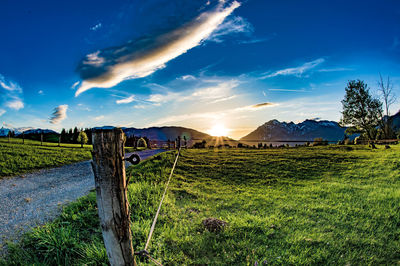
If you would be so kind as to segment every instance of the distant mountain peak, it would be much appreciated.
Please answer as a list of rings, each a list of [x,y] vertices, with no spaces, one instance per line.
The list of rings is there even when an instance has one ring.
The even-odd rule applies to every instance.
[[[311,119],[307,119],[300,123],[288,122],[281,122],[275,119],[273,119],[265,123],[249,134],[240,140],[257,140],[261,141],[288,140],[288,141],[297,140],[311,141],[318,137],[334,141],[343,139],[345,128],[340,127],[338,123],[334,121]]]

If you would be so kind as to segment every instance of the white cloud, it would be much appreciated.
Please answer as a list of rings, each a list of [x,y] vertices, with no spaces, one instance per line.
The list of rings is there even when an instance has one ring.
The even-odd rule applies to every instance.
[[[8,108],[16,110],[22,109],[24,106],[23,100],[21,99],[22,89],[17,83],[9,80],[7,81],[4,76],[0,74],[0,88],[4,89],[5,91],[6,92],[2,92],[3,96],[3,105]]]
[[[238,95],[231,95],[233,96],[224,97],[226,98],[221,98],[217,99],[210,103],[212,103],[212,104],[221,102],[228,101],[234,99],[238,97]]]
[[[22,100],[17,97],[12,97],[13,99],[11,100],[6,102],[5,105],[7,107],[11,109],[18,110],[23,108],[24,106],[24,104]]]
[[[133,102],[135,100],[134,95],[132,95],[126,98],[122,99],[116,101],[117,104],[125,104]]]
[[[207,38],[207,40],[212,41],[219,43],[223,41],[221,37],[228,35],[242,33],[246,33],[250,34],[254,31],[253,27],[247,20],[242,17],[238,16],[235,16],[235,17],[228,19],[225,20],[224,23],[220,24],[216,30]]]
[[[210,81],[217,84],[212,86],[203,87],[185,91],[179,92],[168,92],[165,94],[153,94],[146,100],[150,102],[159,104],[167,102],[171,102],[198,101],[213,101],[210,103],[216,103],[216,102],[229,100],[238,96],[236,95],[232,95],[232,89],[239,85],[239,81],[235,80],[222,81],[216,80]]]
[[[12,92],[16,92],[21,93],[22,91],[22,89],[17,83],[10,81],[7,82],[4,77],[4,76],[0,74],[0,86],[6,90]]]
[[[159,69],[164,68],[166,63],[175,58],[185,53],[189,50],[197,46],[203,41],[207,39],[212,33],[240,4],[236,0],[226,7],[223,1],[212,10],[201,13],[198,17],[179,28],[172,31],[153,38],[142,39],[135,42],[130,42],[125,45],[120,47],[107,49],[90,54],[83,60],[78,68],[83,80],[75,94],[76,97],[83,92],[95,87],[106,88],[110,88],[127,79],[132,79],[146,77]]]
[[[38,93],[38,94],[43,95],[44,94],[43,90],[39,90]]]
[[[318,72],[335,72],[348,71],[352,71],[355,69],[351,68],[337,67],[335,68],[329,68],[319,69]]]
[[[2,109],[0,109],[0,116],[2,116],[5,112],[6,114],[6,111]]]
[[[263,79],[270,78],[278,76],[286,76],[291,75],[295,76],[300,77],[305,73],[313,69],[324,62],[325,62],[325,58],[320,58],[313,61],[305,63],[303,65],[296,67],[292,68],[288,68],[280,70],[264,76],[260,78]]]
[[[196,80],[196,77],[192,75],[185,75],[181,77],[180,78],[180,79],[185,80]]]
[[[157,104],[159,104],[171,101],[176,101],[181,97],[183,93],[168,92],[165,94],[151,94],[147,100],[148,101]]]
[[[71,87],[71,89],[75,89],[80,83],[80,81],[76,81]]]
[[[95,119],[93,120],[98,121],[102,120],[106,117],[103,115],[101,115],[93,118]]]
[[[57,124],[64,120],[67,116],[68,105],[61,105],[57,107],[55,107],[53,112],[50,118],[49,117],[49,122],[53,124]]]

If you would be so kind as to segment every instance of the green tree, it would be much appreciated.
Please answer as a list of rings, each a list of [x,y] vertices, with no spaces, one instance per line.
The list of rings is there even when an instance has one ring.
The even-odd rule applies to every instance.
[[[79,143],[77,139],[79,135],[79,131],[77,127],[75,127],[73,131],[72,142],[75,143]]]
[[[60,134],[61,136],[60,135],[61,139],[62,144],[63,143],[67,142],[67,134],[65,129],[63,128]]]
[[[84,131],[80,131],[78,136],[77,138],[77,142],[81,144],[81,148],[82,148],[84,147],[82,146],[88,142],[88,138],[85,132]]]
[[[347,86],[345,89],[346,93],[342,103],[343,107],[341,123],[343,125],[350,126],[353,132],[365,133],[365,134],[369,140],[375,139],[377,132],[376,127],[382,123],[382,116],[383,112],[382,108],[382,104],[379,100],[371,96],[367,84],[360,80],[353,80],[348,82]]]

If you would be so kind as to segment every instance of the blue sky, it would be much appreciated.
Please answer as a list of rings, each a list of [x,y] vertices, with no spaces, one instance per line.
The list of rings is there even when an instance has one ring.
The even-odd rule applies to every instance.
[[[215,125],[223,125],[230,130],[229,135],[236,138],[243,136],[270,119],[298,122],[308,118],[339,120],[344,89],[349,79],[363,79],[375,92],[379,73],[391,77],[396,93],[400,96],[400,1],[298,1],[294,0],[276,1],[251,0],[243,1],[69,1],[22,1],[2,0],[0,12],[0,120],[5,126],[23,127],[28,126],[54,129],[108,125],[138,127],[177,125],[207,131]],[[397,112],[400,106],[397,102],[390,111]]]

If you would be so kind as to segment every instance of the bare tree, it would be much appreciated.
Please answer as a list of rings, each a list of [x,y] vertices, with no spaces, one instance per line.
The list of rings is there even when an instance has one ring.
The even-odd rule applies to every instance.
[[[393,85],[391,81],[389,76],[388,75],[386,82],[383,78],[381,74],[379,74],[380,78],[378,82],[379,91],[384,105],[385,113],[384,121],[384,125],[383,129],[385,138],[389,138],[393,136],[393,131],[391,125],[390,112],[389,110],[391,105],[396,102],[396,97],[393,91]]]

